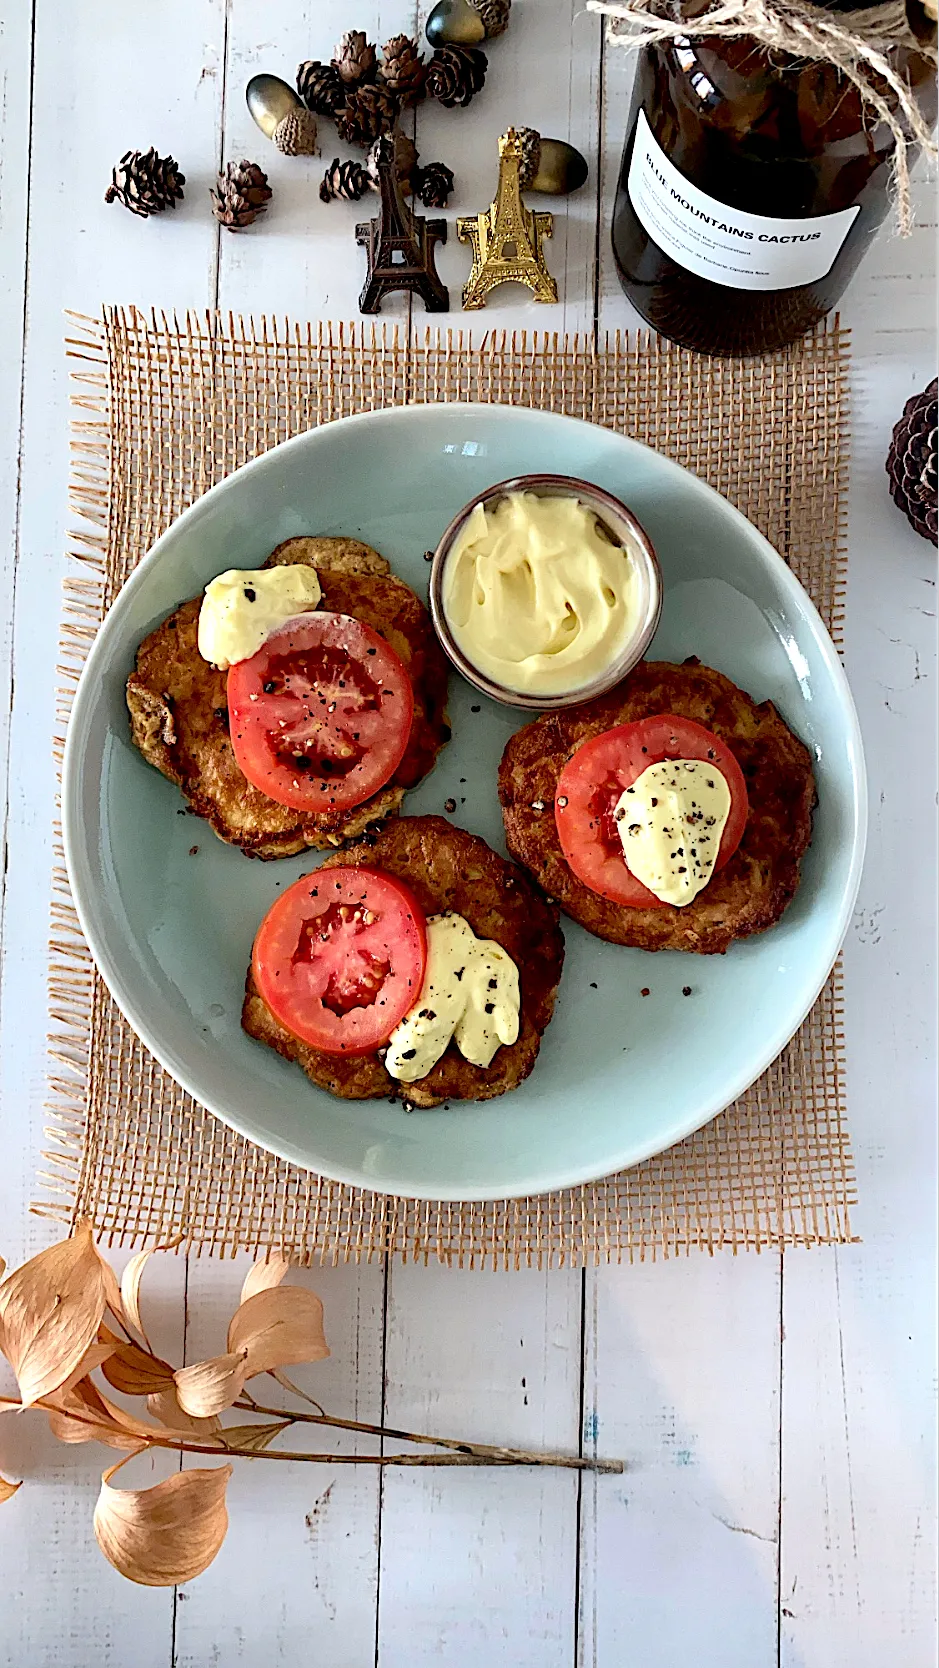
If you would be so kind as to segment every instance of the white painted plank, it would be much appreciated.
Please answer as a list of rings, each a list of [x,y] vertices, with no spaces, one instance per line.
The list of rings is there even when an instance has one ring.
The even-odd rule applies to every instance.
[[[687,1259],[601,1270],[588,1276],[587,1329],[584,1423],[599,1452],[622,1455],[630,1468],[624,1478],[584,1479],[579,1662],[635,1668],[672,1668],[692,1653],[696,1668],[772,1668],[776,1666],[779,1388],[779,1256],[706,1257],[694,1253]]]
[[[426,324],[450,323],[454,329],[470,330],[477,341],[489,330],[569,332],[593,329],[595,279],[598,111],[600,79],[600,23],[574,0],[541,0],[513,8],[511,26],[505,35],[485,44],[488,68],[485,86],[466,110],[448,110],[427,101],[418,110],[417,137],[422,162],[441,160],[453,169],[457,183],[447,206],[448,240],[438,259],[439,271],[451,290],[450,320],[426,319],[420,303],[414,303],[413,327],[422,334]],[[509,125],[534,127],[545,136],[569,141],[589,160],[589,180],[578,192],[565,197],[525,196],[525,206],[554,214],[554,232],[545,245],[547,267],[558,282],[559,304],[537,304],[519,284],[500,287],[481,311],[462,311],[462,290],[471,269],[471,248],[457,240],[455,217],[486,209],[495,196],[498,174],[498,137]]]
[[[230,1526],[221,1554],[203,1577],[178,1594],[174,1668],[201,1668],[210,1661],[250,1668],[271,1663],[325,1662],[332,1668],[358,1668],[373,1661],[377,1581],[378,1477],[376,1467],[327,1466],[237,1460],[228,1495]],[[381,1410],[382,1271],[376,1264],[360,1270],[351,1266],[290,1272],[289,1282],[313,1288],[323,1298],[330,1360],[289,1370],[292,1379],[338,1416],[376,1423]],[[232,1261],[190,1258],[186,1352],[189,1363],[224,1351],[226,1330],[251,1259],[240,1257]],[[318,1452],[377,1452],[377,1439],[315,1427],[300,1428],[281,1437],[276,1445]],[[305,1408],[267,1376],[251,1381],[248,1388],[261,1404]],[[251,1424],[253,1415],[243,1411],[237,1418]]]
[[[488,1668],[568,1668],[574,1657],[577,1477],[567,1471],[470,1469],[385,1473],[383,1490],[377,1668],[410,1668],[433,1662],[451,1668],[477,1663]],[[485,1442],[577,1452],[581,1361],[581,1275],[570,1271],[498,1273],[396,1264],[391,1271],[386,1344],[385,1421],[402,1428]]]
[[[595,1421],[601,1448],[623,1454],[636,1469],[614,1488],[601,1479],[584,1487],[581,1548],[580,1662],[670,1668],[687,1654],[690,1641],[699,1668],[775,1668],[777,1639],[776,1592],[780,1353],[779,1330],[779,1257],[758,1258],[700,1257],[588,1273],[585,1421]],[[619,285],[610,243],[610,220],[628,117],[633,73],[632,56],[608,44],[604,47],[602,203],[598,318],[600,334],[642,325]]]
[[[846,296],[844,313],[854,332],[855,365],[847,661],[865,739],[871,791],[869,854],[846,954],[848,1095],[861,1198],[855,1221],[865,1243],[822,1255],[788,1254],[784,1281],[785,1355],[783,1446],[782,1668],[875,1668],[888,1661],[926,1668],[935,1662],[935,1463],[936,1256],[935,951],[936,566],[934,548],[913,533],[888,497],[884,464],[892,427],[906,399],[925,385],[935,371],[935,210],[932,190],[922,189],[918,232],[908,244],[885,232]]]
[[[423,161],[443,160],[453,167],[458,183],[447,210],[451,237],[438,265],[451,290],[450,324],[479,338],[488,330],[593,330],[599,66],[599,26],[566,0],[552,2],[516,8],[508,35],[487,45],[489,68],[485,87],[466,112],[420,106],[416,132]],[[382,1508],[378,1662],[382,1668],[405,1668],[418,1661],[486,1662],[488,1668],[564,1668],[573,1660],[577,1571],[577,1480],[568,1474],[469,1472],[386,1474]],[[491,1441],[576,1447],[579,1423],[582,1276],[571,1272],[486,1272],[394,1267],[389,1287],[386,1416],[392,1423]],[[555,212],[555,236],[548,245],[548,266],[559,276],[560,306],[537,305],[517,286],[507,286],[479,313],[462,313],[459,297],[470,266],[468,248],[456,242],[451,210],[464,213],[485,207],[496,191],[498,134],[514,122],[575,143],[591,159],[590,183],[575,197],[528,202]],[[415,302],[411,329],[419,340],[429,320]]]
[[[266,214],[244,233],[222,233],[220,305],[244,313],[287,315],[301,323],[322,318],[340,321],[359,318],[358,297],[365,275],[365,253],[355,244],[355,224],[376,212],[378,198],[370,193],[359,202],[320,202],[318,191],[325,167],[337,155],[364,161],[364,154],[341,143],[329,118],[319,119],[320,157],[286,158],[262,134],[247,111],[244,91],[253,74],[272,73],[294,86],[298,63],[308,59],[328,60],[344,28],[355,25],[379,45],[397,33],[416,33],[415,0],[363,0],[347,18],[340,7],[317,0],[296,0],[289,6],[273,8],[264,0],[232,0],[230,11],[224,160],[249,157],[267,172],[274,195]],[[406,317],[408,299],[400,294],[386,303],[382,315],[390,319]]]
[[[0,456],[0,784],[0,846],[5,845],[7,756],[12,688],[11,682],[14,569],[19,503],[19,444],[24,322],[29,147],[31,104],[32,21],[30,8],[6,3],[0,13],[0,433],[9,439]],[[2,941],[3,883],[0,879],[0,937]]]
[[[68,380],[62,341],[66,306],[92,311],[107,297],[178,306],[208,302],[215,241],[214,225],[192,201],[192,177],[214,152],[219,110],[219,68],[223,29],[223,0],[167,0],[159,21],[113,0],[83,0],[63,10],[51,0],[38,0],[35,45],[35,123],[29,220],[30,278],[28,295],[21,509],[13,643],[15,699],[12,711],[7,889],[0,996],[0,1081],[6,1162],[0,1171],[0,1203],[5,1255],[15,1263],[53,1238],[51,1224],[30,1217],[45,1102],[46,952],[54,780],[51,752],[61,581],[67,540]],[[90,1661],[130,1668],[168,1668],[171,1652],[173,1594],[133,1587],[105,1564],[91,1535],[91,1514],[106,1453],[93,1445],[64,1449],[53,1441],[38,1415],[2,1423],[0,1466],[8,1474],[25,1474],[30,1482],[0,1514],[0,1560],[4,1569],[0,1661],[12,1668],[83,1668]],[[188,200],[172,215],[146,222],[102,201],[112,164],[126,148],[154,143],[176,155],[190,179]],[[181,1309],[181,1268],[177,1264],[160,1274],[160,1300],[170,1314]],[[11,112],[30,72],[22,57],[9,59]],[[7,180],[26,182],[28,158],[20,140],[18,152],[4,158]],[[6,200],[15,206],[16,184]]]

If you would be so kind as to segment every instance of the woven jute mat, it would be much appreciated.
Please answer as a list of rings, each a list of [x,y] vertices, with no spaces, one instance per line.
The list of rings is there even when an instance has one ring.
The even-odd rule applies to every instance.
[[[838,323],[769,358],[739,361],[703,359],[649,336],[609,339],[598,348],[581,338],[487,336],[475,347],[451,331],[412,344],[395,333],[201,316],[180,321],[110,308],[100,320],[73,318],[69,344],[75,380],[73,500],[84,521],[74,549],[82,567],[68,581],[63,629],[61,732],[81,665],[106,609],[149,546],[187,505],[240,464],[293,434],[352,413],[401,403],[467,399],[537,407],[586,418],[647,442],[703,477],[740,508],[788,560],[839,641],[845,588],[846,390],[848,342]],[[304,1262],[396,1255],[482,1266],[600,1262],[690,1251],[811,1245],[849,1240],[854,1178],[844,1110],[842,998],[837,969],[801,1030],[757,1084],[694,1137],[628,1172],[566,1192],[486,1204],[427,1203],[341,1186],[272,1157],[235,1134],[189,1098],[152,1058],[118,1011],[92,965],[60,867],[56,870],[50,967],[53,1124],[39,1210],[68,1221],[87,1216],[104,1236],[126,1243],[181,1234],[192,1248],[224,1254],[271,1245]]]

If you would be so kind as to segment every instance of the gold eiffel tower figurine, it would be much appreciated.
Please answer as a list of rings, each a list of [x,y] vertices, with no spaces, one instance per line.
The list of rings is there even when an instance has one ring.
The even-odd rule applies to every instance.
[[[457,238],[472,245],[473,266],[462,296],[464,310],[483,308],[490,290],[505,282],[514,281],[529,287],[536,302],[558,302],[557,284],[546,268],[542,245],[543,239],[553,234],[553,216],[550,212],[531,211],[524,207],[520,199],[519,168],[522,155],[521,137],[511,126],[499,139],[500,166],[496,198],[487,210],[473,216],[462,216],[457,219]]]

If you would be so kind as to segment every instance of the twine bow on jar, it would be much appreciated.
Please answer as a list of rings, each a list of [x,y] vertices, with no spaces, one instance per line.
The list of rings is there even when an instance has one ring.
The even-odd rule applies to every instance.
[[[910,177],[910,148],[920,147],[933,163],[938,150],[932,128],[911,87],[890,61],[890,50],[898,45],[916,52],[935,66],[938,61],[934,41],[925,41],[912,29],[905,0],[892,0],[850,13],[849,21],[804,0],[715,0],[706,11],[687,17],[675,14],[674,0],[587,0],[587,9],[611,18],[610,37],[628,49],[709,38],[735,39],[749,37],[768,50],[782,52],[797,60],[825,60],[854,85],[866,110],[887,125],[894,139],[893,170],[897,220],[901,235],[909,236],[913,225]],[[935,19],[935,0],[923,0],[923,19]]]

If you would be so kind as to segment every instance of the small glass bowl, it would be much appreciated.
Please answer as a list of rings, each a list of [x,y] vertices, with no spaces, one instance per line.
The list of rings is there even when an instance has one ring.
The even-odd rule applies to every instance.
[[[630,510],[607,491],[579,478],[552,474],[529,474],[500,482],[482,491],[464,506],[446,529],[434,553],[429,583],[430,609],[437,635],[451,663],[477,690],[502,704],[533,711],[557,710],[575,706],[607,692],[622,680],[644,655],[657,629],[662,609],[662,577],[653,542]],[[455,541],[476,505],[490,503],[512,493],[525,491],[540,496],[573,497],[593,511],[613,541],[631,550],[640,578],[640,607],[635,634],[602,674],[577,689],[560,693],[538,695],[512,689],[492,679],[476,667],[457,644],[446,619],[443,597],[446,564]]]

